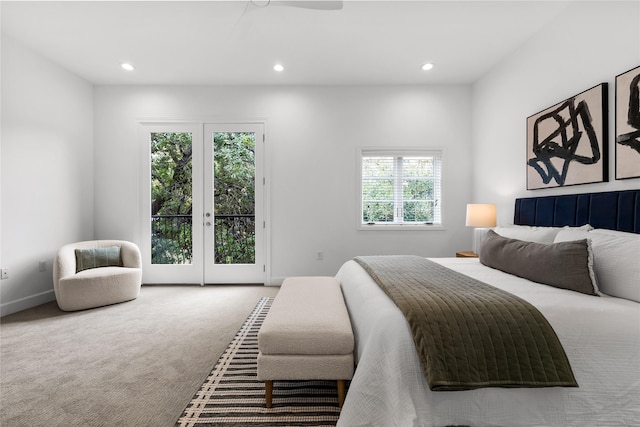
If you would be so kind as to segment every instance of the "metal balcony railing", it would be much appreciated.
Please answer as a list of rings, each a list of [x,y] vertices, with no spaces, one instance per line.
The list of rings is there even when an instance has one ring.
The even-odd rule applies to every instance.
[[[152,257],[152,264],[190,264],[192,259],[192,215],[152,215],[151,220],[152,234],[152,243],[151,247]]]
[[[230,215],[214,215],[214,242],[215,264],[255,264],[255,214],[232,214]]]
[[[251,214],[214,215],[214,255],[216,264],[255,264],[255,215]],[[152,264],[190,264],[192,259],[192,215],[185,214],[183,215],[152,215],[151,225],[152,229]]]

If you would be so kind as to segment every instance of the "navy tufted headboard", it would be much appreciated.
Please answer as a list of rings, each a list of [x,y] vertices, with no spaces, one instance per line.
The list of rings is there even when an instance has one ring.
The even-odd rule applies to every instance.
[[[589,224],[596,228],[602,228],[628,232],[640,233],[640,190],[626,190],[620,191],[537,197],[516,199],[515,204],[514,224],[519,225],[548,226],[578,226]]]

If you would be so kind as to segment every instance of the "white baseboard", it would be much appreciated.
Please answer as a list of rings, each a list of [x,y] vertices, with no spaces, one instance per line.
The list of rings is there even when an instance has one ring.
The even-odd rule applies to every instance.
[[[286,277],[271,277],[270,281],[264,285],[268,286],[281,286]]]
[[[0,304],[0,317],[40,305],[55,300],[55,294],[53,289],[16,300]]]

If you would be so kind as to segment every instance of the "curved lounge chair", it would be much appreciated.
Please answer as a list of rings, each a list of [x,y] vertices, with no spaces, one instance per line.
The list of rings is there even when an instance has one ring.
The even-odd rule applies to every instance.
[[[134,243],[118,240],[95,240],[67,244],[59,249],[53,268],[54,289],[57,302],[61,310],[66,311],[82,310],[132,300],[138,297],[140,291],[142,274],[141,265],[141,256],[139,248]]]

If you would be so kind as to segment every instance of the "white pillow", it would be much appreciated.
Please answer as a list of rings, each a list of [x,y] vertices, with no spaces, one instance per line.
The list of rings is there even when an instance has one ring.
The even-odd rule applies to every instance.
[[[631,235],[631,236],[579,231],[569,229],[560,231],[555,238],[555,242],[577,240],[586,238],[590,240],[594,258],[594,268],[599,289],[603,293],[612,296],[640,302],[640,263],[637,256],[640,252],[640,235]]]
[[[593,235],[591,231],[587,230],[583,230],[578,228],[566,228],[559,231],[554,239],[554,243],[566,241],[571,241],[575,240],[588,239]]]
[[[588,230],[593,229],[589,224],[579,227],[548,227],[515,225],[506,227],[498,227],[492,228],[496,233],[504,237],[526,241],[548,244],[553,244],[556,236],[561,230],[569,228],[576,230]]]
[[[593,232],[591,233],[604,234],[618,236],[634,238],[640,238],[640,234],[633,233],[607,229],[594,229],[589,231]]]

